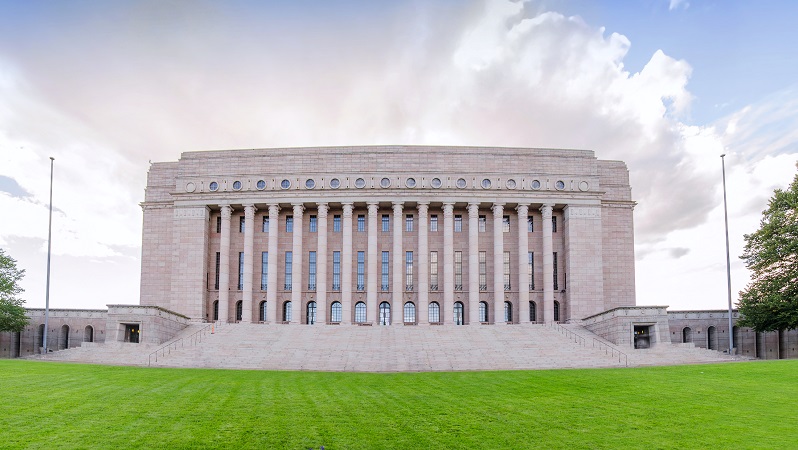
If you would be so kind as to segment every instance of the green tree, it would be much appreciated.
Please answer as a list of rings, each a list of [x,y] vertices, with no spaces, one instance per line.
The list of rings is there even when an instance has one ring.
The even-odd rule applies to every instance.
[[[787,190],[777,189],[769,202],[768,209],[764,210],[759,231],[744,236],[746,243],[742,258],[752,273],[752,281],[740,294],[738,306],[742,317],[738,325],[750,327],[759,332],[792,329],[798,328],[798,174]]]
[[[25,313],[24,304],[24,300],[17,297],[23,290],[18,284],[24,275],[24,270],[17,269],[15,260],[6,254],[4,250],[0,248],[0,332],[5,331],[12,331],[19,332],[28,324],[29,320]]]

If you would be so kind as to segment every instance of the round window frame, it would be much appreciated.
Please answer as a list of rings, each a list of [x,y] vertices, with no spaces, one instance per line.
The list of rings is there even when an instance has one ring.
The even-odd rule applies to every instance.
[[[316,183],[314,179],[307,179],[305,182],[305,188],[311,190],[309,189],[313,189],[316,187]]]
[[[242,188],[242,182],[239,180],[237,180],[233,182],[233,190],[238,191],[240,191]]]
[[[441,187],[442,185],[442,181],[440,178],[436,177],[435,177],[431,179],[430,185],[431,187],[437,189]]]
[[[542,185],[542,184],[539,180],[535,179],[530,184],[531,189],[533,190],[537,190],[541,189]]]
[[[266,181],[261,179],[262,180],[258,180],[256,184],[256,188],[259,190],[264,190],[266,187]]]
[[[364,178],[360,177],[355,180],[355,187],[359,189],[365,188],[366,184],[366,182]]]
[[[330,188],[334,189],[338,189],[339,188],[341,183],[339,178],[332,178],[329,184]]]
[[[380,186],[383,188],[390,188],[391,186],[391,182],[390,178],[386,177],[383,177],[380,181]]]
[[[564,181],[562,180],[557,180],[555,183],[555,189],[558,190],[564,190],[566,186]]]
[[[417,184],[416,179],[411,177],[406,179],[405,186],[408,188],[415,188]]]
[[[291,181],[288,179],[282,179],[280,185],[281,189],[286,190],[286,189],[290,189],[291,185]]]
[[[213,181],[209,183],[209,191],[214,192],[218,191],[219,187],[219,186],[218,182],[214,181]]]
[[[490,179],[486,178],[484,178],[481,182],[480,184],[483,189],[489,189],[492,187],[492,183]]]
[[[515,179],[509,179],[506,181],[506,185],[507,189],[513,190],[517,188],[517,183]]]

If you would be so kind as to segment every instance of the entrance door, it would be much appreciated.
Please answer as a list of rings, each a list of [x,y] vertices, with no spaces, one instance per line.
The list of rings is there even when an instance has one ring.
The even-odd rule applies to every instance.
[[[317,306],[315,301],[312,301],[307,304],[307,324],[311,325],[315,324],[316,320],[317,312]]]
[[[650,341],[649,326],[634,326],[634,349],[645,349],[650,348]]]
[[[390,325],[390,304],[387,302],[382,302],[379,306],[379,317],[380,325]]]
[[[125,324],[125,342],[135,343],[139,343],[140,333],[140,329],[138,324]]]
[[[12,349],[11,357],[16,358],[21,356],[21,332],[14,332],[13,335]]]
[[[454,319],[455,325],[463,325],[464,322],[463,303],[459,302],[455,302],[454,307]]]

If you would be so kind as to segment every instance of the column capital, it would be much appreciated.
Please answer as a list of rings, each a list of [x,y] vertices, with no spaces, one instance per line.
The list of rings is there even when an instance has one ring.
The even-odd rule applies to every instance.
[[[327,203],[321,202],[322,203],[317,203],[318,218],[322,219],[327,218],[327,215],[329,210],[329,206]]]
[[[351,218],[353,213],[353,209],[354,209],[353,203],[349,202],[345,202],[347,203],[342,203],[343,214],[344,218]]]
[[[305,209],[303,204],[299,203],[292,203],[293,211],[293,212],[295,216],[301,216]]]
[[[442,204],[442,208],[444,213],[444,217],[451,217],[453,213],[453,211],[454,203],[450,202],[446,202]]]
[[[371,214],[377,214],[378,210],[378,203],[376,202],[369,202],[367,203],[368,213]]]
[[[394,202],[392,203],[393,211],[396,214],[401,214],[403,210],[403,202]]]
[[[269,215],[273,215],[272,214],[276,215],[279,213],[280,209],[279,205],[275,203],[270,203],[272,204],[268,204],[268,207]]]
[[[246,204],[244,205],[245,217],[247,219],[252,219],[254,218],[254,214],[257,210],[257,208],[253,205],[255,204]]]
[[[221,209],[221,217],[224,219],[230,219],[232,211],[232,207],[229,205],[220,205]]]
[[[417,205],[417,210],[418,208],[420,218],[426,218],[428,214],[429,207],[429,203],[427,202],[419,202]]]
[[[494,203],[491,208],[494,214],[495,215],[499,215],[503,214],[504,208],[504,203]]]
[[[469,203],[467,207],[468,212],[469,214],[469,218],[478,218],[479,203]]]
[[[544,218],[548,216],[550,217],[552,213],[552,211],[554,204],[550,203],[544,203],[540,208],[541,213],[543,214]]]
[[[528,205],[520,204],[515,208],[519,215],[528,215],[529,208]]]

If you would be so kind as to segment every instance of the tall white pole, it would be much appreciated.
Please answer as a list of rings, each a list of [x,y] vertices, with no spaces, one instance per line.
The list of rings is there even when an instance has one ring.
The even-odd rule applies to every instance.
[[[728,218],[727,207],[726,190],[725,167],[725,154],[721,154],[722,164],[723,183],[724,201],[725,234],[726,242],[726,252],[727,274],[728,302],[728,320],[729,354],[731,354],[733,350],[733,319],[731,282],[730,267],[729,235],[728,228]]]
[[[54,158],[50,156],[51,164],[50,191],[49,206],[48,244],[47,265],[46,297],[45,316],[45,320],[43,338],[43,353],[47,355],[47,336],[48,332],[49,306],[50,277],[51,255],[52,216],[53,169]]]

